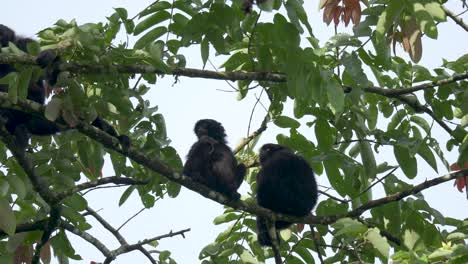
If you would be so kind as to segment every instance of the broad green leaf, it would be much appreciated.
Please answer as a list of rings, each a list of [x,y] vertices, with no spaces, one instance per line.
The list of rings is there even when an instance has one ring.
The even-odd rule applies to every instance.
[[[136,25],[134,29],[134,35],[138,35],[149,28],[154,26],[170,18],[171,14],[165,10],[162,10],[148,17],[141,22]]]
[[[213,221],[214,224],[217,225],[233,221],[239,219],[240,216],[238,214],[231,212],[227,212],[229,213],[223,213],[225,214],[216,217]]]
[[[415,158],[411,156],[408,149],[404,147],[398,146],[394,146],[394,153],[395,157],[406,176],[410,179],[413,179],[417,174],[417,162]]]
[[[419,146],[418,152],[416,152],[438,173],[437,163],[435,157],[433,153],[427,144],[423,143]]]
[[[263,262],[259,262],[249,251],[245,250],[243,250],[239,257],[242,262],[242,263],[251,264],[259,264]]]
[[[366,180],[372,180],[376,178],[377,171],[377,167],[375,157],[371,146],[369,142],[364,141],[360,141],[359,143],[362,162],[363,163],[363,167],[366,177],[365,181]]]
[[[436,20],[440,22],[445,21],[446,21],[446,14],[442,7],[442,5],[436,1],[432,1],[430,2],[425,4],[424,6],[426,11]]]
[[[379,19],[377,23],[376,32],[383,36],[387,31],[389,28],[398,17],[405,7],[405,1],[401,0],[393,0],[389,2],[384,11],[379,17]]]
[[[366,235],[366,237],[379,252],[381,254],[386,258],[388,258],[389,254],[390,246],[386,238],[385,238],[380,235],[380,231],[376,228],[372,228],[370,229],[369,229]]]
[[[10,236],[12,236],[15,234],[16,226],[16,219],[13,211],[11,208],[7,199],[0,197],[0,230],[4,231],[6,233]]]
[[[19,73],[18,76],[17,88],[18,90],[18,97],[22,99],[26,99],[28,97],[27,96],[29,85],[32,80],[31,81],[33,71],[32,68],[27,68]]]
[[[155,41],[157,39],[163,35],[167,32],[167,28],[165,27],[158,27],[156,28],[151,30],[142,37],[137,41],[136,42],[134,46],[135,49],[140,49]]]
[[[429,37],[435,39],[437,39],[438,34],[436,25],[432,17],[426,10],[422,4],[418,2],[414,2],[413,7],[415,12],[415,16],[421,30],[423,32]]]
[[[209,43],[207,38],[206,37],[202,39],[201,46],[201,55],[203,63],[203,67],[204,69],[209,56]]]
[[[410,120],[418,125],[428,134],[432,133],[431,132],[431,128],[426,119],[423,118],[419,116],[412,116],[411,115]]]
[[[315,125],[315,133],[317,138],[318,144],[319,149],[324,150],[330,149],[333,144],[335,140],[335,132],[334,130],[325,119],[319,118],[321,119],[318,119]]]
[[[62,103],[63,103],[62,99],[61,99],[57,97],[53,97],[52,99],[46,106],[44,114],[46,118],[47,119],[51,121],[56,121],[60,116],[62,109]]]
[[[127,200],[132,193],[136,188],[135,186],[131,186],[127,188],[122,195],[119,200],[119,206],[122,206]]]
[[[282,128],[292,128],[296,129],[300,127],[300,123],[294,119],[286,116],[278,116],[274,121],[275,125]]]
[[[334,114],[338,114],[344,112],[345,97],[343,88],[335,78],[331,78],[327,81],[325,81],[326,85],[326,89],[329,103]]]
[[[346,190],[347,186],[344,183],[344,179],[339,170],[340,166],[340,165],[336,159],[332,158],[329,159],[324,161],[323,162],[327,177],[329,181],[332,186],[339,194],[343,196],[346,194]]]
[[[114,8],[114,9],[119,16],[122,20],[127,20],[128,16],[128,13],[126,9],[124,8]]]

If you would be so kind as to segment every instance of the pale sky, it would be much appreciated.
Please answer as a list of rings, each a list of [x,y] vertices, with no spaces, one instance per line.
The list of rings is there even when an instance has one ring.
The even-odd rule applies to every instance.
[[[222,122],[226,130],[230,147],[234,147],[239,140],[246,135],[251,110],[259,91],[250,92],[248,97],[242,101],[237,101],[235,93],[220,92],[216,89],[231,90],[225,81],[194,79],[180,77],[178,83],[174,83],[174,78],[166,76],[153,85],[148,97],[152,104],[158,106],[166,121],[169,137],[180,155],[184,158],[195,138],[192,129],[196,120],[203,118],[212,118]],[[203,247],[213,241],[218,233],[224,230],[226,226],[213,226],[212,219],[223,212],[222,206],[182,187],[182,193],[175,199],[168,198],[157,202],[153,208],[146,210],[124,228],[122,233],[130,243],[147,238],[191,227],[184,240],[180,236],[161,240],[157,250],[170,250],[174,259],[179,263],[198,263],[198,254]],[[71,20],[75,18],[79,24],[102,21],[113,12],[113,7],[125,7],[131,17],[153,1],[109,0],[97,0],[66,1],[50,0],[34,1],[16,0],[2,2],[2,14],[0,22],[14,29],[18,34],[31,37],[40,30],[52,25],[59,19]],[[467,52],[468,36],[461,28],[450,21],[439,26],[439,40],[424,38],[421,65],[430,68],[441,66],[442,58],[452,60]],[[85,196],[94,210],[102,209],[99,213],[112,224],[117,227],[143,207],[135,193],[122,207],[118,208],[118,199],[125,188],[94,191]],[[423,192],[432,207],[440,211],[446,216],[461,218],[468,217],[466,196],[455,190],[449,182]],[[333,27],[323,24],[317,6],[318,1],[304,1],[309,3],[306,7],[314,32],[322,45],[333,33]],[[80,238],[73,235],[69,235],[76,252],[82,256],[83,261],[71,261],[71,263],[88,263],[92,260],[101,262],[104,258],[101,253]],[[107,231],[93,220],[94,227],[90,233],[98,237],[111,249],[115,249],[119,244]],[[419,183],[446,173],[441,163],[438,174],[422,161],[418,166],[420,172],[414,183]],[[147,259],[138,250],[118,257],[113,263],[147,263]],[[188,67],[201,68],[199,46],[185,51]],[[289,135],[289,131],[276,128],[270,123],[269,128],[262,136],[259,146],[264,143],[275,142],[276,134],[280,132]],[[257,129],[266,112],[258,106],[253,119],[251,130]],[[391,149],[381,152],[377,157],[379,163],[385,160],[396,165]],[[438,127],[435,138],[448,139],[447,135]],[[301,132],[316,142],[310,129],[301,128]],[[451,1],[451,10],[460,10],[460,1]],[[445,156],[450,163],[456,161],[456,153],[450,153]],[[324,175],[317,176],[318,183],[329,186]],[[224,60],[211,58],[218,68]],[[285,115],[293,117],[291,107],[285,110]],[[112,171],[108,169],[102,173],[106,176],[112,176]],[[379,198],[382,193],[376,192],[373,198]],[[121,41],[125,41],[125,35],[121,34]],[[397,175],[403,177],[402,172],[398,170]],[[440,146],[445,151],[445,142]],[[206,69],[213,70],[208,64]],[[241,191],[245,193],[245,185]]]

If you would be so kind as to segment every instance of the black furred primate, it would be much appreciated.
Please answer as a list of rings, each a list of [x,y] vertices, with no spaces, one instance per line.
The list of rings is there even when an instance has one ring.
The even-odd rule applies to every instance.
[[[214,190],[224,194],[228,196],[232,199],[239,199],[240,195],[236,192],[243,180],[246,172],[246,168],[244,164],[240,163],[238,164],[236,159],[230,148],[226,144],[226,136],[225,131],[221,123],[211,119],[202,119],[197,122],[195,126],[194,131],[198,138],[198,141],[194,143],[189,152],[184,168],[183,173],[194,180],[203,184]]]
[[[16,143],[20,148],[26,148],[30,139],[31,135],[37,135],[42,136],[55,134],[61,131],[55,123],[40,117],[16,110],[8,109],[0,109],[0,115],[5,121],[5,127],[10,134],[14,135]],[[28,87],[27,99],[31,100],[44,106],[47,95],[47,85],[54,86],[57,80],[58,70],[53,69],[47,72],[46,76],[40,76],[35,80],[31,80]],[[16,35],[14,31],[5,25],[0,24],[0,48],[8,47],[10,41],[17,47],[24,52],[28,52],[27,47],[29,43],[35,43],[36,41],[30,38],[21,37]],[[124,135],[119,136],[115,129],[109,123],[98,116],[92,123],[92,125],[119,139],[123,147],[127,147],[131,144],[128,137]],[[58,53],[53,50],[45,50],[38,55],[36,62],[43,68],[47,67],[59,61]],[[12,72],[17,71],[11,64],[0,64],[0,79]],[[8,85],[0,84],[0,92],[8,92]]]
[[[317,185],[312,169],[305,159],[295,154],[289,148],[276,144],[266,144],[261,147],[259,156],[261,168],[256,177],[257,191],[257,201],[259,205],[279,213],[301,217],[308,215],[317,202]],[[271,246],[272,242],[269,235],[265,217],[257,217],[258,240],[260,245],[265,246]],[[289,227],[292,223],[284,221],[275,221],[276,230],[280,230]]]

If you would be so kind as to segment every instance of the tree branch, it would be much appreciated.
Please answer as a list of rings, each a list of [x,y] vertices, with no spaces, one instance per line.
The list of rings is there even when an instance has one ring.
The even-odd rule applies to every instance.
[[[123,236],[108,222],[90,207],[87,207],[86,211],[91,215],[106,229],[117,239],[121,246],[119,249],[111,251],[111,252],[110,256],[107,256],[106,259],[112,260],[116,258],[117,256],[127,252],[125,252],[119,253],[118,251],[121,247],[125,247],[129,246],[129,245]],[[157,262],[145,248],[141,245],[135,248],[142,252],[149,260],[151,263],[156,264]]]
[[[442,6],[442,8],[447,15],[449,17],[457,24],[462,27],[465,31],[468,31],[468,25],[464,23],[462,19],[458,17],[453,12],[446,8],[447,7]]]
[[[65,222],[61,222],[59,226],[64,229],[80,237],[85,240],[96,248],[106,257],[111,257],[111,251],[102,243],[96,238],[88,233],[77,228],[70,224]]]
[[[212,200],[224,205],[243,211],[277,220],[282,220],[295,223],[318,224],[330,224],[343,217],[358,217],[364,212],[372,208],[403,199],[408,196],[418,193],[423,190],[428,188],[459,177],[468,176],[468,169],[466,169],[430,180],[415,186],[407,190],[395,193],[383,198],[371,201],[345,214],[325,216],[295,217],[273,212],[254,203],[240,200],[232,200],[222,194],[212,190],[202,184],[196,182],[178,172],[173,171],[171,168],[156,157],[149,158],[143,153],[137,150],[133,146],[123,149],[117,138],[115,138],[93,126],[82,122],[78,122],[77,129],[82,133],[93,139],[106,147],[124,155],[135,162],[148,168],[175,182]],[[34,109],[38,110],[36,114],[43,114],[44,107],[36,103],[25,100],[18,100],[18,104],[12,104],[5,93],[0,93],[0,105],[4,107],[24,111],[34,112]]]
[[[243,80],[276,82],[279,83],[287,81],[287,76],[283,73],[234,71],[230,72],[202,70],[191,68],[178,68],[164,72],[154,66],[148,65],[118,65],[114,64],[110,65],[98,65],[94,64],[86,65],[70,62],[62,62],[57,65],[59,71],[67,71],[82,74],[113,74],[117,73],[138,74],[152,73],[155,74],[181,76],[193,78],[198,78],[224,80],[236,81]],[[461,74],[455,74],[450,78],[430,82],[412,87],[399,89],[388,89],[374,86],[362,89],[366,92],[379,94],[385,96],[389,96],[409,93],[425,89],[433,88],[442,85],[462,80],[468,79],[468,72]],[[36,65],[36,57],[26,54],[21,55],[5,54],[0,54],[0,64],[13,64]]]
[[[259,128],[251,134],[246,138],[243,139],[233,151],[234,154],[236,154],[240,151],[248,144],[254,139],[257,137],[267,129],[267,124],[269,120],[269,115],[267,114],[263,120]]]
[[[74,187],[68,190],[61,192],[56,195],[57,200],[62,200],[71,195],[78,192],[98,186],[107,184],[112,183],[112,184],[129,185],[144,185],[148,183],[148,181],[140,181],[129,178],[120,177],[114,176],[110,177],[101,178],[97,180],[84,183],[77,185]]]
[[[397,95],[401,95],[408,94],[422,90],[429,89],[448,84],[462,80],[468,79],[468,72],[460,74],[455,74],[449,78],[433,81],[418,85],[406,88],[394,89],[387,89],[374,86],[372,87],[367,87],[363,89],[366,92],[373,93],[388,97],[396,97]]]

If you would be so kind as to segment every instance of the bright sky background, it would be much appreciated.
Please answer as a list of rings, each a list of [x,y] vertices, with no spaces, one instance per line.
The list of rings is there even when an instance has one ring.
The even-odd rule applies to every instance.
[[[174,77],[166,76],[153,85],[149,97],[153,105],[158,105],[160,111],[165,117],[169,136],[180,155],[184,158],[196,136],[192,132],[194,123],[200,118],[212,118],[222,122],[227,131],[229,144],[232,148],[246,135],[251,110],[260,91],[256,90],[250,92],[248,97],[242,101],[237,101],[235,93],[223,92],[216,89],[232,90],[225,81],[194,79],[180,77],[178,83],[174,83]],[[158,201],[154,207],[145,211],[123,228],[122,233],[130,243],[143,239],[191,227],[184,240],[180,236],[162,240],[157,250],[170,250],[177,263],[198,263],[198,254],[203,247],[213,241],[216,236],[226,226],[213,226],[212,219],[223,212],[222,206],[184,188],[177,198]],[[14,29],[18,34],[31,37],[40,30],[52,25],[59,19],[71,20],[76,19],[78,24],[105,21],[105,17],[111,15],[114,7],[125,7],[131,17],[153,1],[145,0],[134,1],[128,0],[90,0],[72,1],[44,0],[40,1],[14,0],[1,3],[2,14],[0,22]],[[423,38],[423,57],[420,64],[431,69],[441,65],[443,58],[452,60],[467,52],[468,34],[448,18],[448,22],[439,26],[439,40]],[[118,208],[118,199],[125,188],[94,191],[85,196],[94,210],[102,209],[99,213],[112,224],[117,227],[143,207],[137,195],[133,194],[123,207]],[[466,195],[457,192],[450,182],[423,192],[430,204],[445,215],[457,218],[468,218]],[[315,34],[323,44],[333,33],[333,27],[321,23],[322,14],[318,12],[318,1],[305,1],[309,18]],[[93,247],[74,235],[69,235],[76,252],[82,256],[83,261],[74,261],[70,263],[88,263],[92,260],[99,262],[103,260],[102,254]],[[420,172],[414,183],[419,183],[447,172],[440,163],[438,174],[423,162],[418,164]],[[90,233],[98,237],[111,249],[115,249],[118,245],[117,241],[96,222],[95,227]],[[147,259],[138,251],[121,256],[113,263],[148,263]],[[201,60],[198,46],[186,52],[188,67],[201,68]],[[271,124],[259,143],[276,142],[275,135],[280,132],[289,135],[289,131],[278,129]],[[379,154],[377,162],[387,161],[391,164],[396,164],[392,149],[385,149]],[[258,106],[251,124],[251,131],[257,129],[266,112]],[[455,11],[461,10],[461,1],[452,1],[448,7]],[[434,137],[447,140],[447,136],[438,126]],[[316,143],[312,130],[303,128],[303,133]],[[323,174],[317,177],[319,184],[329,186]],[[456,153],[452,152],[445,157],[450,162],[456,161]],[[223,60],[211,59],[218,68]],[[108,169],[104,171],[104,176],[112,176],[112,171]],[[284,113],[293,117],[290,106]],[[373,198],[379,198],[383,193],[376,192]],[[119,41],[125,41],[125,35],[121,34]],[[397,170],[396,174],[403,177],[401,171]],[[208,64],[206,69],[213,70]],[[399,55],[408,58],[402,54],[400,49]],[[466,13],[463,18],[468,21]],[[247,191],[244,185],[242,192]],[[445,142],[441,146],[444,150]]]

